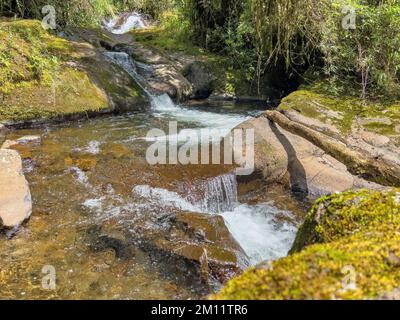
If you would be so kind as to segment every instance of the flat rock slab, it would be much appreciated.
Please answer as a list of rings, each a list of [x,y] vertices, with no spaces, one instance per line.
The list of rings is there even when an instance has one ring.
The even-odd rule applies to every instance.
[[[32,212],[32,204],[31,195],[28,183],[22,171],[22,161],[20,156],[16,150],[1,149],[0,152],[0,227],[12,228],[18,226],[27,219],[29,218]]]
[[[278,183],[289,184],[293,191],[305,193],[311,198],[316,198],[337,192],[341,192],[352,189],[360,189],[365,188],[377,190],[382,190],[382,186],[368,182],[358,177],[354,176],[347,170],[346,166],[317,147],[308,141],[287,131],[276,125],[271,124],[267,119],[260,117],[245,122],[237,127],[241,129],[254,129],[255,133],[255,143],[254,147],[256,175],[261,172],[266,183]],[[288,179],[284,179],[285,175]]]

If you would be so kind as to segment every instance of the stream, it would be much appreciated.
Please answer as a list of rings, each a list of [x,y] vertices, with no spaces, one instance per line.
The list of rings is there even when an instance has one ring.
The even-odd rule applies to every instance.
[[[149,165],[146,160],[146,151],[154,141],[145,137],[150,129],[157,128],[168,132],[170,121],[177,121],[179,129],[216,129],[226,134],[237,125],[259,114],[262,110],[250,105],[227,102],[204,103],[198,106],[176,105],[167,95],[153,96],[148,92],[150,99],[148,112],[101,117],[89,120],[10,132],[6,139],[15,139],[28,135],[41,135],[41,144],[16,147],[24,160],[24,170],[31,189],[34,209],[30,221],[9,240],[0,239],[1,279],[0,296],[4,298],[123,299],[194,299],[219,290],[222,280],[232,276],[232,268],[223,269],[233,261],[236,267],[241,270],[264,261],[274,260],[286,255],[294,239],[298,223],[303,213],[295,199],[284,192],[273,188],[258,188],[257,192],[241,192],[231,165]],[[196,251],[201,244],[206,245],[210,253],[216,252],[222,266],[207,275],[207,280],[198,275],[199,270],[190,258],[196,256]],[[57,290],[44,290],[41,283],[43,266],[53,266],[57,275]],[[122,53],[106,53],[109,58],[125,68],[133,77],[137,76],[129,61]],[[189,237],[191,223],[206,227],[197,229]],[[209,233],[214,234],[219,248],[209,241]]]

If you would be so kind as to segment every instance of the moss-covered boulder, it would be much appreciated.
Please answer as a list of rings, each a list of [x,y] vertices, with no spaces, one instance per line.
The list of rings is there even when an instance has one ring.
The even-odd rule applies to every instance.
[[[366,101],[350,96],[340,96],[330,93],[323,82],[308,86],[304,86],[283,99],[278,109],[291,120],[300,123],[314,130],[318,131],[345,143],[348,147],[396,166],[400,166],[400,101],[374,102]]]
[[[379,192],[368,190],[362,190],[358,192],[353,191],[327,196],[319,199],[315,204],[308,214],[303,224],[298,231],[296,239],[291,251],[292,253],[300,251],[306,246],[317,243],[325,243],[338,240],[344,237],[353,235],[354,233],[363,232],[380,227],[381,228],[386,224],[398,221],[400,212],[400,191],[390,190],[392,191]]]
[[[44,30],[39,21],[29,20],[0,20],[0,121],[8,123],[41,119],[60,118],[81,114],[100,113],[127,110],[137,110],[143,107],[144,101],[138,88],[134,82],[126,72],[106,60],[101,53],[88,43],[68,41]]]
[[[399,298],[400,270],[400,189],[378,193],[367,191],[339,194],[321,199],[310,212],[306,222],[299,233],[305,235],[302,245],[320,242],[325,242],[311,245],[299,252],[274,262],[267,268],[260,267],[250,269],[241,276],[230,281],[224,289],[213,298],[220,299],[376,299]],[[318,210],[323,203],[324,209]]]

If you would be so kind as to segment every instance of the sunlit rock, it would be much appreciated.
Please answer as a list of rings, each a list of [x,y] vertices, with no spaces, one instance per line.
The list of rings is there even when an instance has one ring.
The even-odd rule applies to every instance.
[[[0,151],[0,226],[10,228],[18,226],[23,222],[30,217],[32,210],[32,203],[30,191],[28,184],[22,172],[22,161],[17,151],[2,149]]]

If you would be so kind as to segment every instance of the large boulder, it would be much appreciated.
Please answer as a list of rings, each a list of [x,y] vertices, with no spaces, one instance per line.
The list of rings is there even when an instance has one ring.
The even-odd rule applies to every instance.
[[[186,78],[191,84],[193,89],[192,93],[191,98],[196,99],[205,99],[209,97],[213,93],[214,89],[214,84],[215,78],[212,73],[208,65],[200,61],[196,61],[184,67],[183,74]]]
[[[317,198],[321,196],[337,192],[342,192],[354,188],[358,189],[363,188],[382,190],[381,186],[364,180],[354,176],[347,170],[346,166],[327,154],[322,150],[305,139],[284,130],[264,117],[259,117],[248,121],[235,128],[238,129],[253,129],[255,137],[254,151],[255,159],[255,171],[253,175],[258,178],[261,175],[266,183],[282,183],[290,188],[293,192],[307,195],[311,198]],[[243,150],[235,150],[235,152],[239,152]]]
[[[19,76],[6,76],[6,82],[0,87],[0,121],[6,124],[15,124],[26,125],[33,121],[61,120],[113,112],[142,110],[147,104],[140,89],[127,72],[106,59],[102,52],[89,43],[64,39],[47,32],[41,26],[39,21],[30,20],[0,21],[0,50],[8,47],[11,51],[7,67],[4,72],[11,75],[23,75],[21,79]],[[42,67],[38,72],[28,67],[40,58]],[[26,37],[27,32],[32,36]]]
[[[283,99],[278,109],[286,115],[289,119],[342,142],[352,149],[364,154],[369,158],[375,158],[393,166],[400,167],[400,133],[397,129],[400,125],[400,107],[398,103],[387,104],[383,105],[375,103],[369,103],[353,97],[345,96],[334,96],[325,92],[317,87],[310,86],[302,88]]]
[[[247,262],[248,258],[238,243],[234,240],[225,224],[224,220],[221,216],[190,212],[181,212],[174,214],[168,215],[162,219],[163,228],[147,230],[146,234],[140,241],[142,249],[148,252],[155,259],[165,261],[170,261],[170,263],[177,266],[183,264],[193,270],[195,276],[198,276],[201,281],[206,282],[216,280],[221,283],[224,283],[243,270],[248,266]]]
[[[392,214],[400,214],[400,191],[390,190],[380,192],[369,190],[362,190],[358,191],[350,191],[343,193],[330,195],[319,199],[309,212],[304,222],[299,229],[290,253],[298,252],[310,245],[318,243],[325,243],[335,241],[347,236],[350,236],[361,231],[365,231],[376,228],[383,222],[390,221]]]
[[[0,227],[10,228],[17,227],[27,219],[29,218],[32,212],[32,203],[30,191],[28,184],[23,174],[22,167],[22,161],[17,151],[5,149],[0,149]]]

